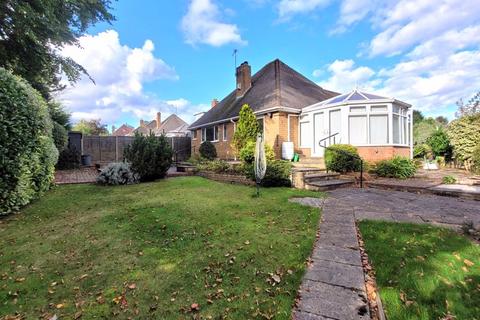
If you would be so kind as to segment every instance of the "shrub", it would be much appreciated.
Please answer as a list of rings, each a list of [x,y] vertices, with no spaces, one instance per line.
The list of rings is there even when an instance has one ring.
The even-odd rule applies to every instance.
[[[0,214],[7,214],[20,208],[39,196],[50,187],[53,180],[54,166],[59,156],[52,139],[52,125],[46,103],[39,93],[30,86],[27,82],[0,67],[0,210]]]
[[[327,170],[332,171],[344,173],[347,172],[360,171],[360,165],[361,167],[360,159],[358,153],[357,148],[351,145],[345,144],[336,144],[328,147],[325,152],[325,161]]]
[[[173,152],[167,141],[165,136],[156,137],[152,132],[151,134],[146,136],[136,133],[135,137],[132,143],[125,148],[124,152],[124,156],[126,160],[130,165],[133,172],[139,175],[140,181],[152,181],[160,178],[164,178],[172,163]]]
[[[472,156],[473,169],[477,172],[480,173],[480,141],[479,144],[473,149]]]
[[[397,156],[390,160],[384,160],[377,163],[374,171],[378,176],[383,177],[396,178],[405,179],[413,176],[416,171],[416,167],[414,162],[407,158]]]
[[[449,176],[444,176],[442,179],[442,183],[445,184],[454,184],[458,181],[457,180],[455,177],[448,175]]]
[[[127,185],[131,184],[138,183],[139,179],[138,175],[134,173],[131,169],[129,164],[124,162],[119,163],[112,163],[105,167],[97,177],[96,182],[102,185]]]
[[[66,147],[68,143],[68,133],[64,126],[63,126],[56,122],[53,122],[52,135],[53,140],[56,147],[59,152],[63,151]]]
[[[79,151],[77,151],[75,147],[70,147],[72,148],[67,148],[62,150],[59,154],[59,158],[57,164],[56,163],[56,168],[60,170],[73,169],[79,168],[80,167],[81,155]]]
[[[248,163],[253,163],[255,155],[256,141],[248,141],[245,145],[240,151],[240,158],[243,162]],[[275,155],[273,149],[273,148],[266,144],[265,145],[265,153],[267,161],[271,161],[275,159]]]
[[[462,117],[451,122],[448,127],[447,132],[451,144],[453,148],[453,154],[456,159],[463,162],[468,169],[473,162],[473,156],[474,150],[480,143],[480,112],[479,114]]]
[[[233,138],[232,145],[236,151],[236,152],[240,152],[246,144],[250,141],[255,141],[258,133],[260,132],[259,124],[256,116],[251,109],[248,104],[244,104],[241,109],[239,113],[239,118]]]
[[[199,151],[201,156],[206,159],[211,160],[215,159],[217,156],[216,148],[215,147],[213,143],[209,141],[204,141],[200,146]]]
[[[261,183],[262,186],[267,187],[290,187],[291,185],[290,175],[291,175],[292,164],[290,161],[278,160],[274,160],[268,162],[265,176]],[[255,181],[254,163],[244,163],[243,168],[244,174],[251,180]]]
[[[214,160],[210,161],[205,161],[197,165],[197,169],[207,171],[212,171],[217,173],[221,173],[228,172],[230,168],[230,165],[226,162],[222,160]]]
[[[443,156],[449,152],[450,148],[450,141],[445,131],[444,130],[439,128],[432,135],[427,138],[426,143],[429,147],[430,146],[434,157],[439,156]]]

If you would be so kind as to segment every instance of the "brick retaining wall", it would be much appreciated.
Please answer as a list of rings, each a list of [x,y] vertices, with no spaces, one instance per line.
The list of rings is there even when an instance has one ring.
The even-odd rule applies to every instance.
[[[244,176],[238,175],[234,175],[218,173],[206,171],[202,171],[197,173],[197,175],[208,179],[217,181],[222,182],[239,184],[253,186],[251,185],[255,185],[255,182],[251,180]]]

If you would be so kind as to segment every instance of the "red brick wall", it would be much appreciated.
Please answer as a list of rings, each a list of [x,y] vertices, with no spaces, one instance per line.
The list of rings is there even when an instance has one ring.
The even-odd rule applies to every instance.
[[[410,157],[410,147],[385,146],[381,147],[377,147],[371,146],[373,147],[357,147],[360,156],[365,160],[369,162],[377,162],[383,160],[390,159],[397,155],[405,157]]]
[[[234,130],[234,124],[230,122],[227,122],[223,124],[218,124],[219,140],[220,141],[212,142],[215,146],[217,153],[217,157],[221,159],[231,160],[235,158],[235,154],[233,148],[231,147],[231,143],[233,138]],[[197,138],[194,140],[192,136],[192,154],[199,154],[199,148],[201,144],[201,129],[197,129]],[[223,125],[225,124],[227,127],[227,138],[224,142],[223,131]]]

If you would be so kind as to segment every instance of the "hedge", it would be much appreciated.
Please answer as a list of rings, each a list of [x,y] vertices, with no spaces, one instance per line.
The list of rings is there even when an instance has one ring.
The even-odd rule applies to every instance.
[[[52,183],[54,174],[54,166],[58,158],[58,153],[52,138],[52,124],[46,103],[39,93],[24,80],[0,67],[0,214],[7,214],[20,208],[39,196],[49,189]]]

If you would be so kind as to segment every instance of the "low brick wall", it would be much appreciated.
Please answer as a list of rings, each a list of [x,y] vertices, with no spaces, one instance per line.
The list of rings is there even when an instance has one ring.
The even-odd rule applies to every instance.
[[[244,176],[238,175],[234,175],[205,171],[201,171],[196,174],[196,175],[212,180],[222,182],[239,184],[253,186],[251,185],[255,185],[255,182],[251,180]]]

